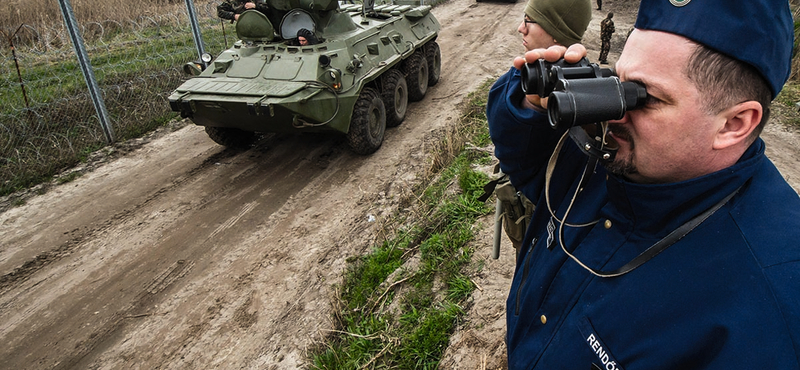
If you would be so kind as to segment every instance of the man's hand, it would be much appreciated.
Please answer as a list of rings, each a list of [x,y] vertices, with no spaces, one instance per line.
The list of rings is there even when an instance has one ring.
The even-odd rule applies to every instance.
[[[245,9],[252,9],[256,8],[256,4],[253,2],[248,2],[244,4]]]
[[[561,45],[553,45],[546,49],[534,49],[525,53],[523,57],[518,57],[514,59],[513,64],[516,69],[520,70],[525,63],[532,63],[539,59],[543,59],[548,62],[555,62],[562,58],[569,63],[578,63],[581,59],[587,55],[587,50],[582,44],[574,44],[568,48]],[[531,95],[526,95],[526,99],[523,99],[523,106],[540,111],[546,110],[547,106],[547,98],[533,94]]]

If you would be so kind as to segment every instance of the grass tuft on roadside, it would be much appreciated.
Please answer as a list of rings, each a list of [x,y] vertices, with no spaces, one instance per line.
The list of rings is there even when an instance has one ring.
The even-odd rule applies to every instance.
[[[486,151],[476,149],[490,144],[484,111],[488,90],[494,81],[487,81],[462,103],[463,112],[458,124],[448,129],[436,147],[424,184],[429,185],[414,191],[414,211],[396,215],[393,224],[402,225],[390,238],[367,253],[349,260],[342,282],[338,289],[338,308],[334,314],[335,329],[310,355],[311,369],[366,369],[379,368],[436,369],[451,335],[465,313],[465,305],[476,286],[470,277],[480,269],[480,264],[472,262],[473,251],[469,243],[474,237],[474,225],[477,219],[493,210],[477,199],[481,195],[488,176],[472,167],[487,164],[492,158]]]

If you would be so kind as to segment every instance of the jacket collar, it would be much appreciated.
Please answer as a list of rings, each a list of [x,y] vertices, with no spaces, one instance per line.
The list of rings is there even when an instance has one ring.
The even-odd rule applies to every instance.
[[[663,236],[714,205],[726,196],[743,186],[752,176],[765,159],[764,151],[765,147],[763,140],[758,138],[748,149],[736,164],[730,167],[710,174],[686,181],[664,184],[639,184],[630,182],[618,176],[610,175],[606,181],[609,201],[631,225],[635,232]]]

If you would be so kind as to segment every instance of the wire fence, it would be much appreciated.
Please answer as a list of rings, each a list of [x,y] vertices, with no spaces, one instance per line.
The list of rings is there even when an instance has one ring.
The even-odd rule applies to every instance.
[[[25,188],[50,178],[61,170],[73,166],[107,143],[73,47],[63,23],[47,26],[20,25],[12,29],[2,29],[0,52],[0,196]],[[187,11],[185,6],[168,13],[124,21],[87,22],[79,24],[94,74],[103,96],[116,140],[123,140],[139,136],[154,129],[175,117],[168,104],[167,95],[188,77],[181,71],[184,64],[198,58]],[[206,52],[217,54],[233,42],[235,37],[232,25],[217,18],[216,9],[218,1],[196,0],[195,5]]]

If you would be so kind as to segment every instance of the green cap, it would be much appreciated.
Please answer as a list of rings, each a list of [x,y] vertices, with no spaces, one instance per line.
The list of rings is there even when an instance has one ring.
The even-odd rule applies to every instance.
[[[525,13],[529,18],[538,24],[559,43],[565,46],[569,46],[576,43],[579,43],[592,17],[591,0],[528,0]]]

